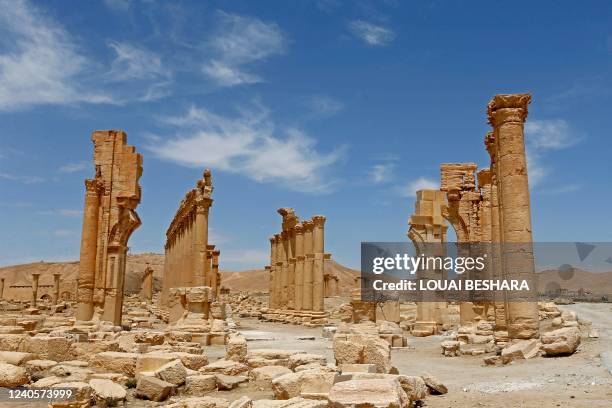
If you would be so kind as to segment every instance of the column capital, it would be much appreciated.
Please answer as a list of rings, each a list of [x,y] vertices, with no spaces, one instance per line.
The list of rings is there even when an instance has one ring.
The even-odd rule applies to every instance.
[[[209,210],[212,205],[213,201],[211,198],[200,196],[201,197],[196,197],[195,201],[196,211],[197,214],[208,214]]]
[[[321,215],[316,215],[312,217],[312,221],[315,227],[320,227],[324,226],[326,219],[326,217]]]
[[[302,222],[303,232],[312,232],[314,225],[313,221],[307,220]]]
[[[495,127],[510,122],[523,123],[528,115],[528,106],[531,101],[531,94],[498,94],[490,101],[487,108],[488,120],[491,125]]]
[[[299,223],[294,226],[294,230],[296,235],[300,235],[303,234],[304,230],[304,228],[303,224]]]
[[[484,142],[486,149],[491,157],[493,157],[494,153],[495,141],[496,141],[494,132],[490,131],[485,135]]]

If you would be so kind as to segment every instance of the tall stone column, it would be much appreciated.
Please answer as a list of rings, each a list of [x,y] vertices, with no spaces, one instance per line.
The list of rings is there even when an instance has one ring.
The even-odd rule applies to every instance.
[[[5,278],[1,278],[0,281],[0,300],[3,300],[3,294],[4,290]]]
[[[59,303],[60,295],[60,280],[61,274],[57,273],[53,273],[54,281],[54,285],[53,300],[53,304],[56,305]]]
[[[288,265],[287,278],[287,289],[288,305],[288,309],[295,310],[295,268],[296,264],[295,253],[295,231],[293,227],[288,230],[287,239],[287,251],[288,249],[287,258]]]
[[[532,242],[532,232],[530,210],[530,200],[524,139],[524,123],[527,116],[531,96],[527,94],[512,94],[508,95],[496,95],[488,106],[489,120],[494,128],[497,147],[498,196],[501,207],[501,236],[503,244],[502,255],[504,271],[511,279],[525,279],[531,284],[535,284],[534,261]],[[539,337],[539,322],[537,302],[533,299],[523,299],[513,298],[508,304],[508,331],[510,338],[526,339]]]
[[[304,273],[304,233],[303,224],[298,224],[294,227],[295,235],[295,275],[294,279],[295,285],[294,289],[295,297],[295,310],[299,311],[303,309],[304,281],[303,277]]]
[[[217,300],[219,296],[220,284],[219,261],[220,250],[212,250],[212,283],[211,287]]]
[[[313,310],[317,312],[324,312],[324,243],[324,226],[326,219],[324,216],[313,216],[312,220],[314,224],[313,235],[314,270],[313,271]]]
[[[490,175],[491,179],[490,190],[490,230],[491,248],[490,246],[491,256],[490,262],[491,270],[491,277],[495,279],[504,279],[501,260],[501,249],[500,245],[501,239],[501,230],[500,211],[498,193],[498,183],[497,146],[494,132],[488,132],[485,138],[485,145],[490,157]],[[500,330],[506,330],[506,304],[505,293],[495,293],[495,321],[496,327]]]
[[[313,242],[313,233],[314,225],[312,221],[303,221],[303,249],[305,256],[304,260],[303,283],[303,295],[302,306],[303,310],[313,310],[313,277],[314,265]]]
[[[206,263],[208,240],[208,227],[209,213],[213,200],[202,196],[196,199],[195,220],[194,226],[195,238],[193,241],[193,264],[194,262],[193,270],[194,270],[196,286],[205,286],[205,278],[207,274]]]
[[[76,319],[83,321],[90,320],[93,316],[93,294],[95,282],[98,233],[98,226],[100,202],[100,195],[102,187],[102,183],[97,179],[89,179],[85,181],[86,188],[80,253],[78,293],[78,301],[76,313]]]
[[[288,294],[288,281],[289,265],[287,256],[289,252],[288,246],[289,244],[288,235],[288,231],[282,231],[281,236],[281,246],[282,250],[281,254],[282,266],[282,293],[282,303],[283,309],[288,309],[290,300]]]
[[[38,294],[39,278],[40,274],[38,273],[33,273],[32,276],[32,294],[31,307],[36,307]]]
[[[153,269],[147,266],[144,272],[141,293],[141,299],[149,303],[151,302],[153,294]]]
[[[268,308],[272,309],[276,308],[276,294],[276,280],[278,277],[276,274],[276,250],[275,237],[272,237],[269,239],[270,243],[270,249],[269,286]]]
[[[275,271],[275,308],[280,309],[284,308],[283,281],[283,261],[282,263],[283,253],[282,237],[279,233],[274,235],[275,253],[275,257],[274,261],[276,266]]]

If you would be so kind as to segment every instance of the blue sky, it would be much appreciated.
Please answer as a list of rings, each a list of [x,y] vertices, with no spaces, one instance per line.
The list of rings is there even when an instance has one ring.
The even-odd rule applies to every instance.
[[[144,155],[143,196],[138,211],[143,223],[130,240],[132,252],[162,252],[166,229],[180,201],[207,166],[213,169],[215,188],[210,220],[211,236],[222,252],[221,268],[239,270],[265,265],[269,253],[268,237],[280,229],[279,207],[292,206],[302,218],[321,213],[327,216],[326,249],[341,263],[358,268],[360,241],[403,241],[414,204],[414,190],[438,184],[440,162],[473,161],[486,168],[488,157],[482,141],[487,129],[485,108],[495,93],[531,92],[533,96],[527,127],[534,238],[540,241],[612,241],[610,214],[611,184],[612,8],[611,2],[531,1],[272,1],[166,2],[150,0],[64,1],[35,2],[0,0],[0,266],[38,260],[78,259],[84,178],[93,176],[91,132],[97,129],[125,129],[130,143]]]

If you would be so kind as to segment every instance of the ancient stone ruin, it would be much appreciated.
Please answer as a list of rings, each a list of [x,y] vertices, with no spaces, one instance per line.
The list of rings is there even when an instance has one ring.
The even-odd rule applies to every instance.
[[[218,297],[221,284],[218,268],[220,251],[216,250],[214,245],[209,245],[208,238],[208,223],[209,211],[213,201],[211,197],[213,191],[212,176],[210,170],[206,169],[203,174],[203,178],[198,181],[195,188],[189,191],[181,202],[175,216],[166,233],[165,258],[164,264],[163,285],[160,301],[162,305],[170,309],[170,322],[174,323],[183,317],[183,313],[189,311],[203,314],[203,319],[208,319],[210,304]]]
[[[119,326],[121,323],[126,256],[128,249],[128,240],[133,231],[140,226],[141,222],[135,210],[140,201],[141,195],[139,180],[142,174],[142,156],[136,152],[134,147],[127,145],[127,135],[124,131],[107,130],[93,132],[95,177],[85,181],[86,189],[83,222],[79,273],[77,317],[78,321],[90,321],[96,313],[101,320],[107,321]]]
[[[292,208],[281,208],[277,211],[282,217],[282,232],[270,238],[271,248],[270,266],[269,305],[266,318],[276,321],[283,321],[316,325],[324,324],[327,320],[327,314],[324,309],[325,287],[325,274],[324,229],[326,218],[320,215],[313,216],[311,220],[301,222]],[[336,277],[327,279],[334,281]]]

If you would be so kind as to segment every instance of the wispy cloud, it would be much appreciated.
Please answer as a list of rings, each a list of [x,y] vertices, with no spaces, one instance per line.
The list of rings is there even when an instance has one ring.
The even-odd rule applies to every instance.
[[[246,70],[245,65],[264,60],[271,56],[285,53],[287,46],[287,41],[277,24],[264,22],[254,17],[242,16],[223,12],[219,12],[219,27],[210,44],[216,55],[204,64],[202,71],[219,85],[224,86],[234,86],[242,84],[250,84],[264,81],[261,77]]]
[[[344,108],[344,104],[341,102],[331,97],[322,95],[318,95],[305,98],[305,104],[309,111],[311,116],[320,117],[318,118],[329,117],[335,115],[342,111]]]
[[[369,171],[369,175],[372,182],[379,184],[386,183],[392,180],[394,176],[393,171],[394,173],[395,163],[391,162],[383,163],[373,165]]]
[[[82,210],[66,209],[53,209],[55,210],[50,210],[38,211],[37,214],[44,215],[57,215],[65,217],[81,217],[83,213]]]
[[[582,140],[582,136],[572,129],[566,120],[560,119],[535,120],[528,120],[525,125],[525,132],[526,150],[529,174],[530,186],[534,187],[540,184],[546,177],[552,173],[552,169],[548,166],[544,164],[544,159],[548,151],[566,149],[578,143]]]
[[[550,195],[554,195],[567,194],[579,191],[582,187],[576,184],[567,184],[569,185],[565,185],[557,187],[546,189],[541,190],[540,193],[543,194]]]
[[[76,236],[78,235],[77,231],[64,229],[58,229],[54,231],[53,230],[53,235],[55,235],[57,237],[69,237]]]
[[[416,197],[416,191],[424,189],[438,189],[440,188],[438,179],[436,180],[424,177],[421,177],[417,179],[410,182],[403,186],[398,187],[397,190],[398,194],[404,197]]]
[[[37,176],[22,175],[18,175],[4,172],[0,172],[0,179],[8,180],[26,184],[34,184],[43,182],[45,179],[41,177]]]
[[[108,96],[88,92],[78,88],[79,77],[88,66],[88,61],[79,51],[67,31],[59,24],[41,12],[26,0],[0,0],[0,36],[8,46],[0,55],[0,110],[13,110],[41,104],[69,104],[79,102],[113,102]]]
[[[137,45],[121,42],[111,41],[108,46],[115,52],[116,56],[111,65],[111,69],[107,76],[114,81],[139,80],[148,80],[169,77],[169,72],[164,67],[160,56],[153,52]]]
[[[71,173],[83,171],[89,168],[91,164],[85,161],[81,161],[79,162],[71,163],[67,163],[59,167],[59,172],[64,173]]]
[[[276,129],[266,109],[256,105],[254,109],[241,111],[237,117],[227,117],[215,114],[205,109],[193,107],[183,116],[166,118],[165,123],[176,127],[176,136],[150,145],[148,149],[161,158],[189,167],[203,167],[207,166],[227,172],[238,173],[258,182],[276,182],[288,188],[302,192],[317,193],[329,191],[334,183],[325,177],[326,170],[340,159],[342,152],[341,147],[329,153],[320,153],[315,146],[317,142],[298,129],[292,128],[282,130]]]
[[[395,38],[395,32],[389,28],[362,20],[354,20],[349,25],[349,29],[352,34],[368,45],[373,46],[384,46],[390,44]]]

